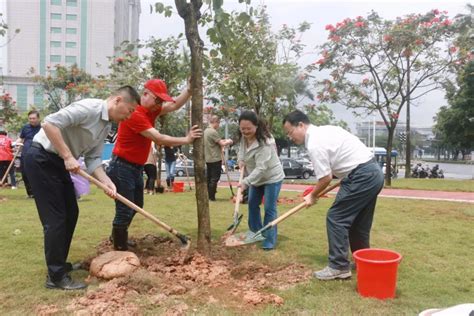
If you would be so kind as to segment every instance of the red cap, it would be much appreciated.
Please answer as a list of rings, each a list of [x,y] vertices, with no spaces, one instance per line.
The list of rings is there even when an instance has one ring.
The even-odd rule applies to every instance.
[[[152,80],[148,80],[145,84],[144,87],[153,93],[154,95],[167,102],[175,102],[175,101],[172,97],[168,95],[167,90],[167,88],[165,82],[159,79],[150,79]]]

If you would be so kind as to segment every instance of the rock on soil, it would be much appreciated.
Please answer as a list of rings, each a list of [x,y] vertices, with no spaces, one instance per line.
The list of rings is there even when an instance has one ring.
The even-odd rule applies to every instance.
[[[128,275],[134,271],[140,266],[140,262],[137,256],[133,252],[127,251],[111,251],[103,254],[93,259],[90,265],[90,274],[93,276],[104,279],[111,279],[119,277],[123,277]]]

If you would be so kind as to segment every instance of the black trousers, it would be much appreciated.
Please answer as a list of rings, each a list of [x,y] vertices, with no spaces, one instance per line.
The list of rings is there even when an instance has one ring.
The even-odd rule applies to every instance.
[[[215,196],[217,189],[217,185],[220,179],[221,173],[221,166],[222,162],[220,161],[216,161],[218,162],[206,163],[207,167],[207,180],[208,192],[208,196],[210,200],[215,200]]]
[[[24,158],[24,167],[34,193],[34,197],[39,216],[43,227],[44,237],[44,252],[49,275],[52,281],[59,281],[66,273],[65,266],[78,217],[79,212],[73,184],[69,172],[65,169],[64,160],[57,155],[47,152],[43,149],[38,144],[34,144],[27,152]]]
[[[0,161],[0,179],[2,179],[4,177],[5,173],[8,168],[8,167],[11,162],[12,161]],[[8,177],[6,177],[4,183],[1,183],[3,185],[5,183],[8,183]]]
[[[21,158],[20,162],[20,166],[22,177],[26,191],[28,196],[32,196],[33,194],[33,193],[30,182],[27,175],[25,171],[24,164],[24,158]]]
[[[157,178],[157,169],[155,165],[153,164],[145,164],[144,169],[144,170],[147,176],[147,179],[145,187],[148,190],[154,191],[156,178]]]

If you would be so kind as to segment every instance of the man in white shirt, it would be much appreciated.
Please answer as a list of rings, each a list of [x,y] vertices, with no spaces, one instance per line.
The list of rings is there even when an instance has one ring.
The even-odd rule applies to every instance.
[[[368,148],[356,137],[340,127],[334,126],[322,126],[318,127],[311,124],[308,118],[303,112],[297,110],[288,114],[283,121],[283,127],[291,141],[297,144],[304,144],[310,156],[318,180],[312,192],[305,197],[305,201],[308,207],[317,202],[317,197],[330,183],[334,175],[342,180],[337,196],[327,215],[327,231],[329,247],[329,263],[327,267],[314,273],[314,277],[321,280],[343,279],[351,277],[350,261],[348,259],[348,252],[349,244],[352,252],[370,247],[370,233],[377,197],[383,186],[384,178],[381,170]]]

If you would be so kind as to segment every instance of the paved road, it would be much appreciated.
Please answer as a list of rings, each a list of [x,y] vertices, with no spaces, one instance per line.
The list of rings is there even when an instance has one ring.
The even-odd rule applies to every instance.
[[[428,200],[443,201],[462,202],[467,203],[474,203],[474,192],[454,192],[438,191],[416,190],[390,189],[386,189],[384,188],[379,196],[382,197],[409,199]],[[309,186],[302,184],[283,184],[282,190],[287,191],[303,192]],[[227,181],[221,181],[218,186],[223,188],[229,186]],[[336,189],[330,192],[330,194],[334,194],[338,191]],[[238,182],[232,182],[234,189]]]

